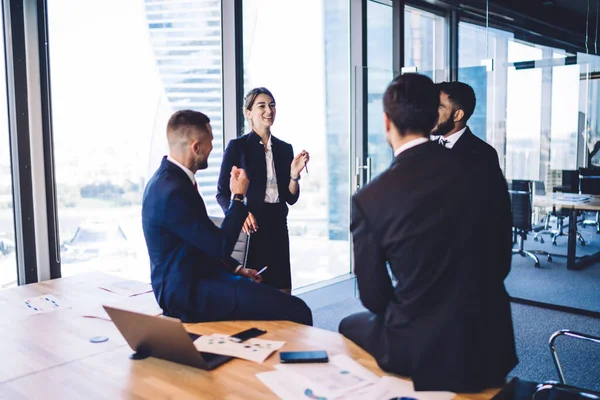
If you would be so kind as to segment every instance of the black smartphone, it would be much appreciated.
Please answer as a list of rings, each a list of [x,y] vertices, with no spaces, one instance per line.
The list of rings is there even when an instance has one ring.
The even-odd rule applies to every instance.
[[[280,363],[325,363],[329,361],[328,356],[326,351],[297,351],[293,352],[280,352]]]
[[[251,328],[233,335],[231,335],[231,338],[234,338],[239,340],[239,342],[243,342],[247,340],[252,338],[257,337],[266,333],[266,332],[267,331],[256,328]]]

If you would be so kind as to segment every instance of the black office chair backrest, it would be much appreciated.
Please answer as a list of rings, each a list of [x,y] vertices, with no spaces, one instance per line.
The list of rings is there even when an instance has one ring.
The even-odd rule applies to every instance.
[[[567,193],[579,193],[579,171],[575,170],[562,170],[562,185],[563,189],[560,191]]]
[[[519,230],[527,232],[532,231],[532,181],[528,180],[512,180],[509,190],[511,201],[513,220],[513,227]]]
[[[245,268],[247,259],[250,240],[250,236],[240,230],[240,234],[236,243],[233,251],[231,255],[234,259],[238,260]],[[209,217],[216,225],[220,227],[222,223],[223,219],[222,217]]]
[[[600,168],[579,168],[579,193],[585,194],[600,195]]]

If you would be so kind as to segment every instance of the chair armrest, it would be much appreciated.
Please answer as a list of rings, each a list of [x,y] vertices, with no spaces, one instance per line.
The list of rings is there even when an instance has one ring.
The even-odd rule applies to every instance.
[[[589,390],[567,385],[552,381],[548,381],[538,385],[536,390],[532,397],[532,400],[536,400],[539,394],[547,391],[548,392],[555,390],[561,392],[572,394],[585,398],[593,400],[600,400],[600,392]]]
[[[600,345],[600,337],[598,337],[586,334],[580,333],[565,329],[558,331],[551,335],[549,342],[549,346],[558,375],[559,375],[560,383],[564,385],[566,382],[563,370],[558,355],[557,350],[554,344],[555,340],[560,336],[565,336],[592,342]]]

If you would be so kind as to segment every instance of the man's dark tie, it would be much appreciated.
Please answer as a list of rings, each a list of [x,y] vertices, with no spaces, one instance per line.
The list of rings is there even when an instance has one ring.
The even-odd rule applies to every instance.
[[[198,188],[197,181],[194,181],[194,187],[197,192],[198,192]]]
[[[446,147],[446,145],[448,142],[448,140],[444,139],[442,135],[438,140],[438,144],[442,145],[442,146]]]

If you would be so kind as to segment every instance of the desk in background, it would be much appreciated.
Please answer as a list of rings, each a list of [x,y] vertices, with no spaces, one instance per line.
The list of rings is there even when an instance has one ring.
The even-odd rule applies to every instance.
[[[533,196],[533,205],[536,207],[558,207],[569,210],[568,244],[567,247],[567,269],[574,270],[579,270],[600,259],[600,253],[596,253],[592,255],[583,257],[578,261],[576,254],[577,215],[577,210],[596,211],[600,211],[600,196],[583,194],[567,194],[555,193],[542,196]]]
[[[154,358],[135,361],[127,358],[132,352],[112,322],[96,318],[85,318],[81,315],[99,312],[102,304],[124,305],[131,310],[155,314],[157,306],[152,293],[141,295],[134,301],[97,288],[98,279],[121,279],[103,274],[95,273],[59,279],[0,291],[0,313],[8,316],[2,323],[0,337],[0,399],[114,399],[125,398],[148,399],[164,398],[189,399],[277,399],[275,395],[255,377],[257,373],[271,371],[278,360],[277,353],[273,354],[262,364],[236,359],[212,371],[206,371]],[[286,341],[282,351],[326,349],[331,355],[345,353],[379,376],[385,375],[370,355],[340,334],[285,321],[232,321],[210,323],[186,324],[186,329],[192,333],[204,335],[216,333],[233,334],[251,327],[258,327],[268,331],[260,338]],[[29,297],[48,293],[69,302],[73,307],[45,314],[31,315],[15,311],[15,304]],[[498,393],[500,389],[490,389],[478,394],[460,394],[455,398],[463,400],[488,400]],[[88,339],[101,335],[109,337],[107,342],[93,344]]]

